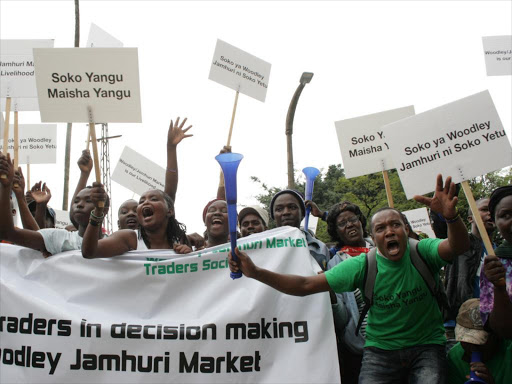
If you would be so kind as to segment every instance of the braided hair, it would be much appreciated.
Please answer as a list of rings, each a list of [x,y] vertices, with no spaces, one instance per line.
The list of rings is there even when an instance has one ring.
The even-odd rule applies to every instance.
[[[190,246],[190,244],[186,235],[186,227],[183,223],[178,222],[173,214],[167,221],[166,237],[168,242],[171,246],[176,243],[183,244]],[[142,226],[139,226],[138,233],[138,238],[143,240],[148,249],[151,249],[151,244],[149,239],[145,230]],[[172,198],[165,192],[160,190],[156,190],[161,194],[163,198],[166,203],[168,209],[174,210],[174,203]]]
[[[368,234],[366,228],[367,223],[366,218],[358,206],[348,201],[343,201],[333,205],[328,213],[327,220],[327,230],[331,238],[331,240],[337,242],[336,246],[341,248],[345,245],[342,240],[339,236],[337,230],[337,224],[336,222],[339,215],[344,212],[349,211],[353,213],[359,217],[359,221],[361,222],[363,231],[363,237],[368,237]]]

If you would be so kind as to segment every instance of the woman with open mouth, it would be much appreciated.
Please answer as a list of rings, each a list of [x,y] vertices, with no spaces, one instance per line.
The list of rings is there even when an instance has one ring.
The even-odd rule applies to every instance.
[[[99,240],[95,228],[101,225],[104,217],[102,210],[99,206],[99,202],[104,200],[106,195],[102,184],[94,182],[91,195],[96,208],[91,212],[88,229],[84,235],[82,247],[82,255],[86,258],[100,258],[116,256],[132,250],[161,249],[172,249],[178,254],[190,253],[192,250],[187,239],[185,226],[177,221],[174,215],[174,205],[172,200],[165,192],[158,190],[149,190],[142,195],[137,206],[137,219],[140,225],[138,231],[127,229],[118,231],[107,238]]]
[[[512,338],[512,185],[497,188],[491,195],[489,202],[489,209],[491,217],[503,239],[503,243],[495,249],[495,256],[488,255],[484,260],[483,272],[480,276],[480,307],[483,323],[491,328],[494,332],[507,339]]]
[[[337,334],[340,341],[339,348],[339,354],[342,363],[343,383],[357,383],[359,376],[365,339],[366,317],[357,336],[355,332],[360,316],[365,304],[363,296],[357,288],[354,292],[336,293],[337,303],[333,305],[333,312],[335,320]],[[327,269],[331,269],[336,265],[352,257],[368,252],[374,246],[366,231],[366,219],[358,206],[346,200],[333,206],[328,213],[327,220],[328,232],[332,241],[336,242],[337,252],[329,262]]]
[[[207,240],[205,246],[207,248],[227,243],[229,238],[229,229],[227,207],[226,201],[222,199],[216,198],[208,203],[203,210],[203,220],[206,226],[206,230]]]

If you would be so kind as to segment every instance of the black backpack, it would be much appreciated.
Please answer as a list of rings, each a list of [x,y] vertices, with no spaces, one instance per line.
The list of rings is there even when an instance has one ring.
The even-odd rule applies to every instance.
[[[418,245],[419,241],[409,237],[410,255],[411,263],[417,270],[423,279],[433,297],[435,298],[442,313],[443,309],[448,307],[447,299],[444,287],[441,281],[437,284],[433,274],[428,265],[421,255],[418,249]],[[364,290],[363,294],[365,305],[360,316],[356,329],[356,335],[358,335],[360,328],[365,317],[370,308],[373,304],[374,288],[377,272],[378,272],[377,267],[376,254],[377,248],[372,248],[366,255],[366,265],[363,283]]]

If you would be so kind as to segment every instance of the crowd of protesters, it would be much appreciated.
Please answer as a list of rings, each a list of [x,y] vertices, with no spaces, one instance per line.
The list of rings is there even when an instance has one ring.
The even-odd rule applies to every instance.
[[[415,200],[427,206],[444,233],[433,239],[415,233],[402,212],[392,208],[382,208],[367,219],[359,207],[351,201],[342,201],[324,212],[312,201],[305,201],[302,193],[287,188],[275,194],[270,202],[270,212],[259,206],[244,207],[238,214],[239,236],[244,237],[269,230],[269,215],[277,227],[288,226],[298,228],[304,235],[310,254],[318,264],[322,272],[313,276],[285,275],[256,266],[247,254],[236,248],[237,262],[229,256],[230,268],[287,294],[302,296],[322,292],[329,292],[334,320],[342,383],[464,383],[472,375],[487,383],[512,383],[512,186],[497,188],[490,197],[477,200],[477,208],[489,236],[497,230],[502,240],[501,245],[493,244],[493,256],[485,246],[471,211],[468,218],[471,228],[469,234],[457,210],[457,189],[451,178],[438,175],[433,198],[415,196]],[[128,200],[121,204],[118,213],[118,231],[106,237],[102,228],[103,220],[109,208],[109,199],[100,183],[87,184],[93,165],[90,153],[84,150],[77,163],[80,170],[80,178],[71,202],[69,214],[73,226],[63,229],[55,229],[55,212],[48,206],[52,194],[47,184],[37,183],[25,193],[25,181],[20,168],[16,171],[9,155],[0,155],[0,240],[41,251],[45,257],[68,250],[81,250],[83,258],[100,258],[116,256],[132,250],[167,249],[182,254],[227,243],[229,239],[228,215],[222,176],[215,198],[206,204],[203,211],[204,236],[186,233],[186,227],[176,219],[174,207],[178,182],[177,146],[185,138],[192,136],[179,119],[171,123],[168,134],[165,190],[148,190],[138,200]],[[312,214],[325,221],[332,241],[331,248],[300,226],[308,206]],[[22,228],[14,225],[13,195],[17,199]],[[231,151],[226,146],[221,152]]]

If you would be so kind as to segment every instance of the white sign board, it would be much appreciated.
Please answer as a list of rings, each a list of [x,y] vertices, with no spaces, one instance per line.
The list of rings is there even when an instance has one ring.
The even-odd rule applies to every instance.
[[[112,180],[141,196],[147,190],[155,189],[164,190],[165,186],[165,169],[140,154],[126,145],[123,151],[112,175]]]
[[[390,151],[382,130],[383,126],[410,116],[415,115],[414,106],[400,108],[335,122],[336,129],[346,178],[350,178],[388,170],[394,168]]]
[[[214,81],[239,92],[263,102],[265,101],[270,74],[271,64],[233,46],[219,39],[218,38],[209,75],[209,79]]]
[[[56,215],[55,222],[55,228],[64,229],[69,225],[73,225],[70,219],[69,215],[69,211],[58,210],[54,209]]]
[[[314,234],[316,234],[319,218],[316,217],[310,214],[309,218],[308,227],[308,231],[310,231]],[[304,228],[305,222],[305,217],[301,222],[300,226],[302,227],[300,228]]]
[[[427,210],[425,207],[416,209],[402,212],[407,218],[410,224],[410,225],[414,232],[421,232],[427,234],[429,238],[437,238],[432,228],[429,215]]]
[[[0,42],[0,93],[2,98],[9,97],[27,97],[32,98],[37,97],[37,92],[35,80],[34,69],[33,48],[53,48],[54,40],[2,40]]]
[[[457,183],[512,165],[512,149],[489,92],[484,91],[476,94],[388,125],[383,128],[389,146],[407,198],[428,193],[434,190],[436,175],[442,173],[444,177],[452,176],[453,182]]]
[[[257,281],[244,277],[235,281],[230,278],[227,260],[227,244],[187,255],[176,255],[166,250],[134,251],[115,258],[85,260],[79,251],[65,252],[45,259],[40,252],[0,243],[0,285],[0,303],[3,324],[0,341],[0,383],[302,383],[339,383],[340,379],[334,327],[329,295],[324,293],[302,297],[288,296]],[[315,276],[320,269],[310,254],[303,234],[296,228],[285,227],[237,240],[240,247],[248,252],[257,265],[282,273]]]
[[[512,36],[491,36],[482,38],[487,74],[489,76],[512,75]]]
[[[120,48],[123,47],[123,43],[119,40],[112,36],[92,22],[91,25],[87,42],[86,47],[97,48],[101,47],[112,48],[116,47]]]
[[[57,140],[57,124],[20,124],[18,127],[19,136],[18,159],[19,164],[52,164],[56,163]],[[12,158],[14,154],[14,126],[10,125],[8,145],[8,150]],[[3,151],[3,139],[0,143],[0,151]],[[3,137],[3,123],[0,132],[0,137]]]
[[[57,48],[53,49],[34,49],[34,60],[36,68],[36,79],[41,117],[41,122],[89,122],[88,106],[92,108],[93,122],[98,123],[123,122],[140,123],[141,117],[138,60],[138,53],[137,48]]]
[[[15,97],[11,99],[11,103],[10,112],[17,111],[39,111],[39,106],[37,97],[29,98],[21,98]],[[4,112],[6,109],[6,98],[0,98],[0,111]]]

